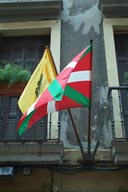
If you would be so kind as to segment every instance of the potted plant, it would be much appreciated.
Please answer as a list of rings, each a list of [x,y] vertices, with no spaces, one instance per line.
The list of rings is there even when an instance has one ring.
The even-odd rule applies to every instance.
[[[24,88],[30,77],[30,71],[27,71],[29,70],[23,68],[23,67],[13,64],[7,63],[9,64],[7,64],[3,67],[0,68],[0,95],[5,96],[5,95],[12,96],[17,96],[21,94]]]

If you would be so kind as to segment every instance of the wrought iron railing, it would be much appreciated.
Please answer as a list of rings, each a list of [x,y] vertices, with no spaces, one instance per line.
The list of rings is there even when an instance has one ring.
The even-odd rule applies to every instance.
[[[49,121],[49,127],[48,124],[48,120],[47,116],[43,118],[35,124],[32,128],[27,131],[25,131],[23,135],[19,136],[18,136],[16,128],[17,126],[18,120],[20,119],[21,115],[20,111],[17,104],[18,98],[17,96],[0,96],[0,142],[3,141],[41,141],[52,140],[53,138],[59,140],[60,136],[60,130],[59,132],[60,127],[60,123],[58,121],[56,124],[56,128],[57,126],[58,130],[56,138],[52,134],[52,121]]]
[[[128,86],[115,86],[113,87],[109,87],[108,94],[109,104],[110,108],[111,127],[112,127],[113,139],[127,139],[128,137]]]

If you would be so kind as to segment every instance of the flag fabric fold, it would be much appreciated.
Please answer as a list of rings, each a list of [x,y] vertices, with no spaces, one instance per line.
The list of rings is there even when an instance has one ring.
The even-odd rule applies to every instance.
[[[39,95],[44,91],[57,75],[53,62],[52,56],[50,51],[49,48],[46,48],[44,52],[43,56],[33,73],[23,92],[20,97],[18,101],[18,105],[22,113],[24,114],[29,108],[36,100]]]
[[[21,118],[19,121],[18,126],[18,132],[20,136],[25,130],[30,128],[33,124],[46,115],[56,111],[65,110],[63,109],[78,107],[85,107],[83,106],[89,107],[91,103],[91,82],[92,60],[92,45],[90,45],[82,51],[75,57],[72,60],[62,71],[52,82],[47,88],[33,104],[28,110]]]

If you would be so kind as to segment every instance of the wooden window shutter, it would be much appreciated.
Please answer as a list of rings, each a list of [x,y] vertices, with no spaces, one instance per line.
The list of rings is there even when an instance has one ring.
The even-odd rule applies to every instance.
[[[115,44],[116,50],[117,64],[119,80],[120,86],[123,86],[128,85],[126,82],[125,77],[125,72],[128,72],[128,34],[115,34]],[[125,89],[124,91],[121,91],[122,106],[123,110],[124,123],[126,136],[128,137],[128,126],[127,128],[128,122],[128,93]]]
[[[21,65],[25,67],[30,69],[31,73],[33,72],[35,68],[38,64],[43,54],[46,45],[50,46],[49,45],[49,36],[22,36],[20,37],[2,37],[1,39],[0,54],[0,64],[3,65],[3,63],[14,63],[18,65]],[[38,122],[29,130],[25,132],[22,136],[18,137],[17,134],[16,129],[17,123],[21,114],[19,110],[17,105],[18,97],[0,97],[0,139],[3,140],[18,140],[16,139],[23,140],[45,140],[47,137],[47,117],[46,117],[42,119]]]

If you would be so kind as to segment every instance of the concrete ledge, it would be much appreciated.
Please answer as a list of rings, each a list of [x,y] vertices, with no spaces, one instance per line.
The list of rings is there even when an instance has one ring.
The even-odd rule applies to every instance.
[[[12,163],[21,164],[25,163],[34,164],[34,163],[39,164],[45,164],[43,163],[50,164],[62,164],[63,162],[63,142],[57,141],[52,141],[50,142],[45,142],[41,143],[37,142],[26,142],[24,143],[14,142],[0,143],[0,164],[7,163]]]
[[[66,149],[68,150],[64,150],[64,159],[67,160],[67,164],[76,165],[78,164],[78,160],[82,160],[82,158],[81,151],[78,149]],[[111,150],[112,149],[98,149],[96,153],[95,158],[94,160],[97,161],[112,161]],[[86,157],[86,150],[85,152],[85,159]],[[93,152],[94,151],[90,152],[93,153]]]
[[[120,165],[128,165],[128,141],[113,141],[112,144],[112,154],[114,163]]]
[[[127,17],[128,15],[128,10],[127,12],[128,8],[128,1],[126,0],[120,0],[122,1],[118,0],[100,0],[100,8],[101,8],[103,13],[105,17],[119,17],[117,18],[122,17]]]
[[[62,0],[45,0],[41,1],[6,1],[0,1],[0,16],[3,17],[9,18],[10,17],[26,17],[24,16],[29,17],[36,16],[36,17],[40,16],[43,19],[57,19],[58,15],[59,15],[61,10],[62,10],[63,4],[62,5]]]

